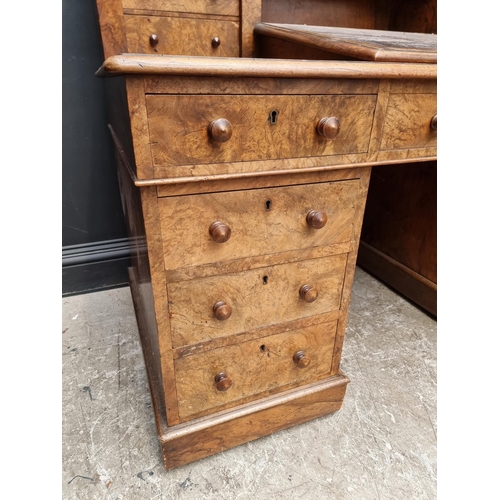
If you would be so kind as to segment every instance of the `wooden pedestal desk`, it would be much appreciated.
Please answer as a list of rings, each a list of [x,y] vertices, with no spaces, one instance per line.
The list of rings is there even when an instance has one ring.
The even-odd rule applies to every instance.
[[[390,153],[399,127],[386,125],[393,122],[389,104],[392,96],[411,107],[422,90],[433,86],[436,65],[410,64],[315,62],[122,55],[108,58],[100,73],[126,75],[106,79],[112,108],[110,127],[118,151],[119,179],[130,234],[136,244],[130,279],[166,468],[174,467],[341,408],[348,379],[339,369],[351,289],[371,166]],[[421,137],[436,135],[431,126],[434,110],[416,107],[417,118],[427,122],[427,130],[417,129]],[[410,126],[414,114],[406,114]]]
[[[349,380],[339,369],[371,167],[376,165],[435,158],[435,101],[425,96],[435,95],[436,64],[424,62],[295,61],[280,59],[257,59],[203,55],[116,54],[128,48],[160,47],[162,35],[143,33],[135,25],[142,22],[134,0],[123,0],[135,17],[116,23],[112,2],[99,4],[106,59],[98,74],[105,77],[109,106],[110,129],[116,148],[119,180],[133,254],[129,275],[165,467],[169,469],[340,409]],[[200,50],[211,51],[223,46],[215,42]],[[178,22],[170,14],[155,22]],[[192,1],[196,9],[206,4]]]

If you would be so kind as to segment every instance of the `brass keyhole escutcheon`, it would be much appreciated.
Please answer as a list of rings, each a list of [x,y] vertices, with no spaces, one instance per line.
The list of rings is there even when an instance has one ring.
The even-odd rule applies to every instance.
[[[278,119],[279,111],[275,110],[272,110],[269,115],[269,118],[268,118],[271,125],[275,125],[276,124]]]

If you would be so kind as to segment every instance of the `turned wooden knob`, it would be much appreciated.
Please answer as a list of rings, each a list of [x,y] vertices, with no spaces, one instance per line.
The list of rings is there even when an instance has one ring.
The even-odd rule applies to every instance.
[[[437,130],[437,115],[438,114],[434,115],[430,123],[430,126],[432,130]]]
[[[293,359],[293,360],[298,368],[305,368],[309,365],[311,360],[310,359],[304,351],[299,351],[294,354]]]
[[[310,210],[307,215],[306,219],[308,224],[312,227],[316,229],[318,229],[323,228],[326,224],[328,219],[326,214],[323,212],[314,210]]]
[[[149,40],[151,47],[154,47],[158,45],[159,40],[157,35],[156,34],[152,34],[149,38]]]
[[[227,391],[232,385],[232,381],[225,373],[221,372],[215,376],[215,381],[217,390],[222,391]]]
[[[300,288],[299,293],[300,297],[305,301],[309,303],[313,302],[317,299],[318,295],[318,290],[314,287],[308,284],[304,285]]]
[[[219,37],[214,37],[211,43],[213,48],[218,48],[220,45],[221,41]]]
[[[217,222],[212,223],[209,229],[209,232],[213,240],[218,243],[224,243],[230,238],[231,234],[231,230],[229,226],[221,222],[217,221]]]
[[[223,143],[227,141],[231,138],[232,134],[232,127],[230,122],[224,118],[220,118],[211,122],[208,129],[209,136],[216,142]]]
[[[340,130],[340,123],[337,117],[327,117],[320,120],[317,125],[317,132],[321,135],[329,139],[335,138],[338,134]]]
[[[227,320],[231,315],[232,313],[232,309],[229,305],[222,301],[219,301],[214,304],[213,308],[214,314],[216,318],[217,319],[221,321]]]

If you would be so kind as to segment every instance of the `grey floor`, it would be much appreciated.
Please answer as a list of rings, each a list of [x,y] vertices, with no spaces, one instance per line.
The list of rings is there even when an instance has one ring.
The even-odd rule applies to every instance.
[[[436,493],[436,321],[358,268],[356,272],[345,342],[342,369],[350,378],[343,408],[338,412],[170,471],[163,469],[136,323],[129,288],[122,288],[63,299],[63,415],[62,490],[64,499],[196,499],[267,499],[354,499],[434,499]]]

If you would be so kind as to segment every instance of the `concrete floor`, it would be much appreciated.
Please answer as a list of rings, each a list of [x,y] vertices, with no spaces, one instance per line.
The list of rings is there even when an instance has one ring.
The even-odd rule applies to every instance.
[[[338,412],[255,441],[170,471],[163,468],[137,328],[129,288],[123,288],[63,299],[63,423],[62,490],[64,499],[166,499],[222,500],[325,499],[388,499],[403,500],[436,498],[436,322],[424,313],[358,268],[353,289],[342,367],[350,379],[343,408]]]

